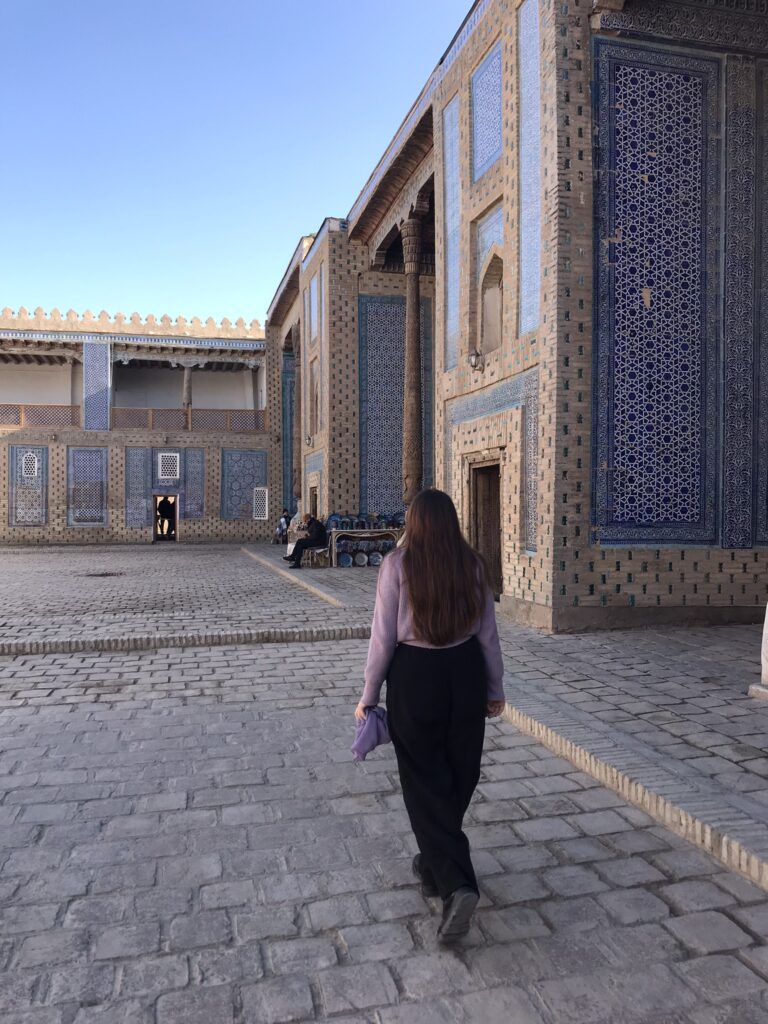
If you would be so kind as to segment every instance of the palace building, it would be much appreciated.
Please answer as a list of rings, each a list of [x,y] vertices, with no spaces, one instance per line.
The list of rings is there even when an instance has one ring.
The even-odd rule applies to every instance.
[[[321,513],[393,513],[431,482],[452,494],[469,537],[487,558],[503,609],[516,620],[554,631],[657,623],[760,620],[768,595],[768,2],[755,0],[477,0],[346,214],[299,241],[267,313],[266,340],[279,378],[281,502]]]
[[[0,315],[0,543],[13,544],[240,541],[269,538],[279,510],[270,509],[270,495],[280,491],[279,438],[271,428],[268,407],[276,404],[280,386],[276,365],[271,364],[259,322],[205,322],[106,315],[12,312],[6,308]]]

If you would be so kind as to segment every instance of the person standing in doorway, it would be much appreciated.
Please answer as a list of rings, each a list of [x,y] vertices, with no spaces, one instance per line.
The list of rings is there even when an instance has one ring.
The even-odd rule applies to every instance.
[[[173,536],[174,532],[173,523],[175,510],[174,509],[174,500],[168,496],[163,496],[157,505],[157,509],[159,532],[162,536]]]
[[[467,933],[479,895],[467,838],[462,829],[463,819],[479,778],[486,717],[499,716],[504,709],[503,664],[496,624],[494,601],[484,562],[463,538],[454,504],[446,493],[432,488],[418,493],[408,510],[403,545],[385,557],[380,572],[362,698],[354,712],[358,721],[365,718],[367,708],[378,705],[382,684],[386,678],[388,724],[396,755],[405,805],[420,852],[413,860],[413,872],[421,881],[423,895],[443,897],[443,913],[437,939],[449,944]]]

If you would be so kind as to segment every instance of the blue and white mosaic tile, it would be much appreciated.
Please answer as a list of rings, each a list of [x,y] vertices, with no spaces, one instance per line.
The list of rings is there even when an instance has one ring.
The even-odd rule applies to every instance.
[[[540,316],[542,204],[541,195],[541,164],[540,149],[541,129],[540,106],[541,102],[539,0],[525,0],[518,11],[519,94],[520,126],[519,191],[520,213],[519,329],[522,335],[539,326]]]
[[[125,525],[129,528],[146,528],[152,526],[152,452],[151,448],[125,447]]]
[[[461,226],[461,185],[459,111],[459,98],[457,95],[443,110],[443,163],[444,187],[444,369],[449,370],[457,366],[460,332],[460,285],[461,279],[460,256]]]
[[[402,512],[402,449],[405,319],[405,299],[398,297],[361,296],[359,300],[360,344],[360,385],[361,475],[360,490],[361,512],[392,514]],[[431,301],[424,299],[421,303],[422,401],[422,426],[424,486],[430,486],[433,478],[433,398]]]
[[[83,390],[84,430],[108,430],[110,425],[111,387],[111,377],[112,369],[110,344],[103,342],[85,342],[83,346]]]
[[[67,451],[67,523],[69,527],[108,526],[107,495],[107,447],[81,448],[70,447]]]
[[[249,520],[253,518],[253,487],[267,486],[267,452],[263,450],[222,449],[221,502],[221,519],[226,520]]]
[[[495,164],[502,154],[502,62],[501,43],[499,42],[491,50],[471,77],[471,113],[473,182],[475,182]]]
[[[9,525],[18,527],[43,526],[47,524],[48,514],[48,448],[43,446],[9,446]]]
[[[716,535],[717,467],[718,235],[719,231],[718,62],[597,40],[599,150],[598,233],[595,248],[598,285],[595,474],[595,520],[599,537],[617,542],[713,541]]]
[[[503,246],[504,238],[504,218],[502,205],[498,204],[477,221],[475,237],[475,257],[476,275],[479,280],[486,257],[494,245]]]

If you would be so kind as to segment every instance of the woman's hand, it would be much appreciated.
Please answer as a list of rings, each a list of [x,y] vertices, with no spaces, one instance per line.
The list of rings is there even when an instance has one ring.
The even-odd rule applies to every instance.
[[[356,707],[354,712],[355,718],[359,721],[364,721],[366,717],[367,706],[361,700]]]
[[[487,704],[486,717],[491,718],[500,716],[503,712],[505,707],[505,701],[501,700],[496,701],[489,701]]]

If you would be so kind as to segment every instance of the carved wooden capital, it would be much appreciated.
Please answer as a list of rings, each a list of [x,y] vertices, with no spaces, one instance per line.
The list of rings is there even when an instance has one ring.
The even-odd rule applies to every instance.
[[[421,239],[422,229],[421,220],[417,218],[410,218],[402,222],[401,229],[405,270],[406,274],[412,273],[419,274],[421,259]]]

